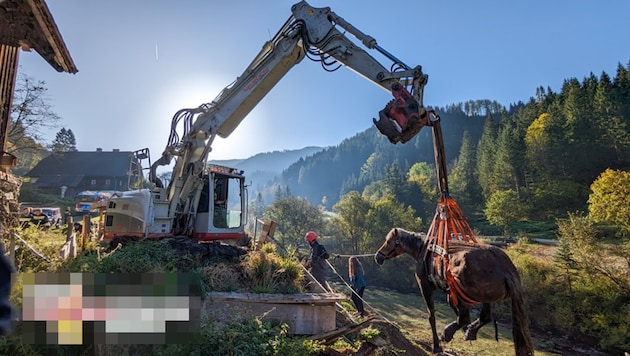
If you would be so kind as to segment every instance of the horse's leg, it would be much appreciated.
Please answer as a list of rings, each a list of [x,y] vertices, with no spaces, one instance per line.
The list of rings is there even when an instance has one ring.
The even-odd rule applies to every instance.
[[[465,335],[464,340],[477,340],[477,333],[480,328],[484,325],[492,320],[492,303],[483,303],[482,308],[480,312],[479,318],[469,325],[465,330]]]
[[[442,352],[442,348],[440,344],[440,340],[438,336],[436,326],[435,307],[433,298],[434,286],[427,280],[424,281],[417,276],[416,276],[418,284],[419,285],[427,307],[428,315],[428,319],[431,327],[433,339],[433,354],[437,354]]]
[[[456,331],[463,327],[467,326],[470,322],[470,308],[460,302],[457,307],[453,307],[452,303],[449,303],[456,314],[457,315],[457,319],[449,324],[444,328],[444,334],[442,338],[443,341],[447,342],[451,341]]]
[[[452,339],[456,331],[460,328],[459,323],[460,314],[460,310],[452,305],[450,302],[449,304],[455,313],[457,317],[458,318],[454,321],[445,326],[444,330],[444,334],[442,336],[441,340],[446,342],[450,342]]]

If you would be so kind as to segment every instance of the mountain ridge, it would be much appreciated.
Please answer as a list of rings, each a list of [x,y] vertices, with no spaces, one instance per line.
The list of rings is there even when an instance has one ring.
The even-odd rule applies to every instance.
[[[247,179],[251,186],[260,188],[268,182],[272,180],[297,161],[306,158],[324,150],[324,147],[312,146],[308,146],[300,149],[287,150],[259,153],[247,158],[241,159],[209,160],[209,163],[220,165],[243,170]]]

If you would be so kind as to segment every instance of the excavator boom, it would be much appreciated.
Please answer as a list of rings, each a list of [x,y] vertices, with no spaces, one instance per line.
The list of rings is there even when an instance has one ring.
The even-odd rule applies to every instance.
[[[322,8],[311,7],[306,1],[300,1],[291,7],[292,14],[272,39],[266,42],[259,53],[241,75],[232,83],[222,90],[213,101],[193,109],[183,109],[177,112],[173,118],[168,143],[162,155],[151,167],[149,177],[161,191],[158,200],[163,204],[168,204],[166,217],[143,216],[141,225],[148,232],[153,222],[159,220],[161,224],[160,231],[168,230],[178,234],[194,235],[195,230],[212,224],[196,224],[201,199],[207,199],[207,180],[214,175],[208,172],[207,161],[215,136],[227,138],[240,124],[249,113],[291,69],[306,57],[321,63],[325,70],[332,71],[344,66],[382,89],[392,93],[395,97],[379,114],[379,120],[374,119],[375,126],[393,143],[406,142],[427,124],[427,116],[423,104],[423,91],[428,79],[419,65],[409,66],[379,46],[374,38],[365,34],[326,7]],[[169,186],[165,188],[155,174],[157,167],[170,164],[174,157],[175,161]],[[366,50],[375,50],[387,59],[387,66],[372,57]],[[346,34],[354,36],[365,49],[351,40]],[[150,214],[157,209],[143,209]],[[181,134],[177,130],[183,126]]]

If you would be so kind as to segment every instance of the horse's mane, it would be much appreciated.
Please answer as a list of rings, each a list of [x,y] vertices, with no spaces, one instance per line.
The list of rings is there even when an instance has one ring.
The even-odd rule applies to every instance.
[[[419,249],[423,246],[425,237],[421,233],[409,231],[401,228],[397,228],[399,239],[402,244],[407,247],[411,249],[417,248]]]

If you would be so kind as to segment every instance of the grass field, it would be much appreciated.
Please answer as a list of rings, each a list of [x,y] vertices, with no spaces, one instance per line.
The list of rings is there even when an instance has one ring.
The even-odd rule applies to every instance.
[[[410,294],[399,293],[391,291],[374,289],[368,286],[365,292],[364,297],[369,306],[368,311],[377,316],[396,325],[407,338],[423,348],[426,353],[431,354],[431,333],[424,301],[419,292]],[[509,312],[501,312],[506,309],[507,304],[500,304],[495,307],[495,311],[500,321],[499,326],[499,341],[494,340],[494,328],[491,323],[481,328],[476,341],[464,341],[462,332],[458,331],[452,341],[442,345],[446,352],[452,355],[462,356],[475,355],[514,355]],[[23,237],[36,247],[39,252],[48,257],[49,263],[35,256],[29,251],[22,249],[20,253],[15,256],[18,263],[24,262],[31,267],[33,271],[46,271],[62,263],[59,254],[59,250],[65,241],[65,235],[58,231],[50,231],[43,237],[39,236],[36,229],[32,231],[24,231]],[[455,319],[454,312],[446,305],[443,294],[436,294],[437,316],[437,325],[439,334],[446,325]],[[536,355],[556,355],[561,353],[550,352],[557,341],[562,341],[562,336],[544,335],[534,335],[534,343],[536,350]],[[531,255],[543,255],[548,256],[549,247],[536,245],[527,253]],[[569,353],[561,352],[567,355],[594,355],[587,352],[573,352]],[[139,256],[134,261],[143,261],[146,256]],[[474,320],[477,314],[474,310],[471,316]],[[14,294],[21,294],[21,290],[14,290]]]
[[[411,340],[423,347],[427,353],[431,352],[430,346],[432,338],[430,326],[427,317],[426,307],[423,299],[420,294],[403,294],[390,291],[366,289],[364,298],[371,308],[370,312],[393,323]],[[457,355],[514,355],[514,351],[510,324],[500,324],[498,328],[499,334],[499,341],[494,340],[494,328],[491,324],[487,324],[480,330],[476,341],[464,341],[462,332],[458,331],[452,341],[442,345],[445,351]],[[445,325],[456,319],[451,308],[445,304],[436,303],[437,310],[436,314],[438,333],[442,331]],[[557,355],[543,350],[541,342],[535,339],[536,355]],[[478,315],[474,311],[471,316],[473,320]],[[441,296],[436,296],[437,302]]]

